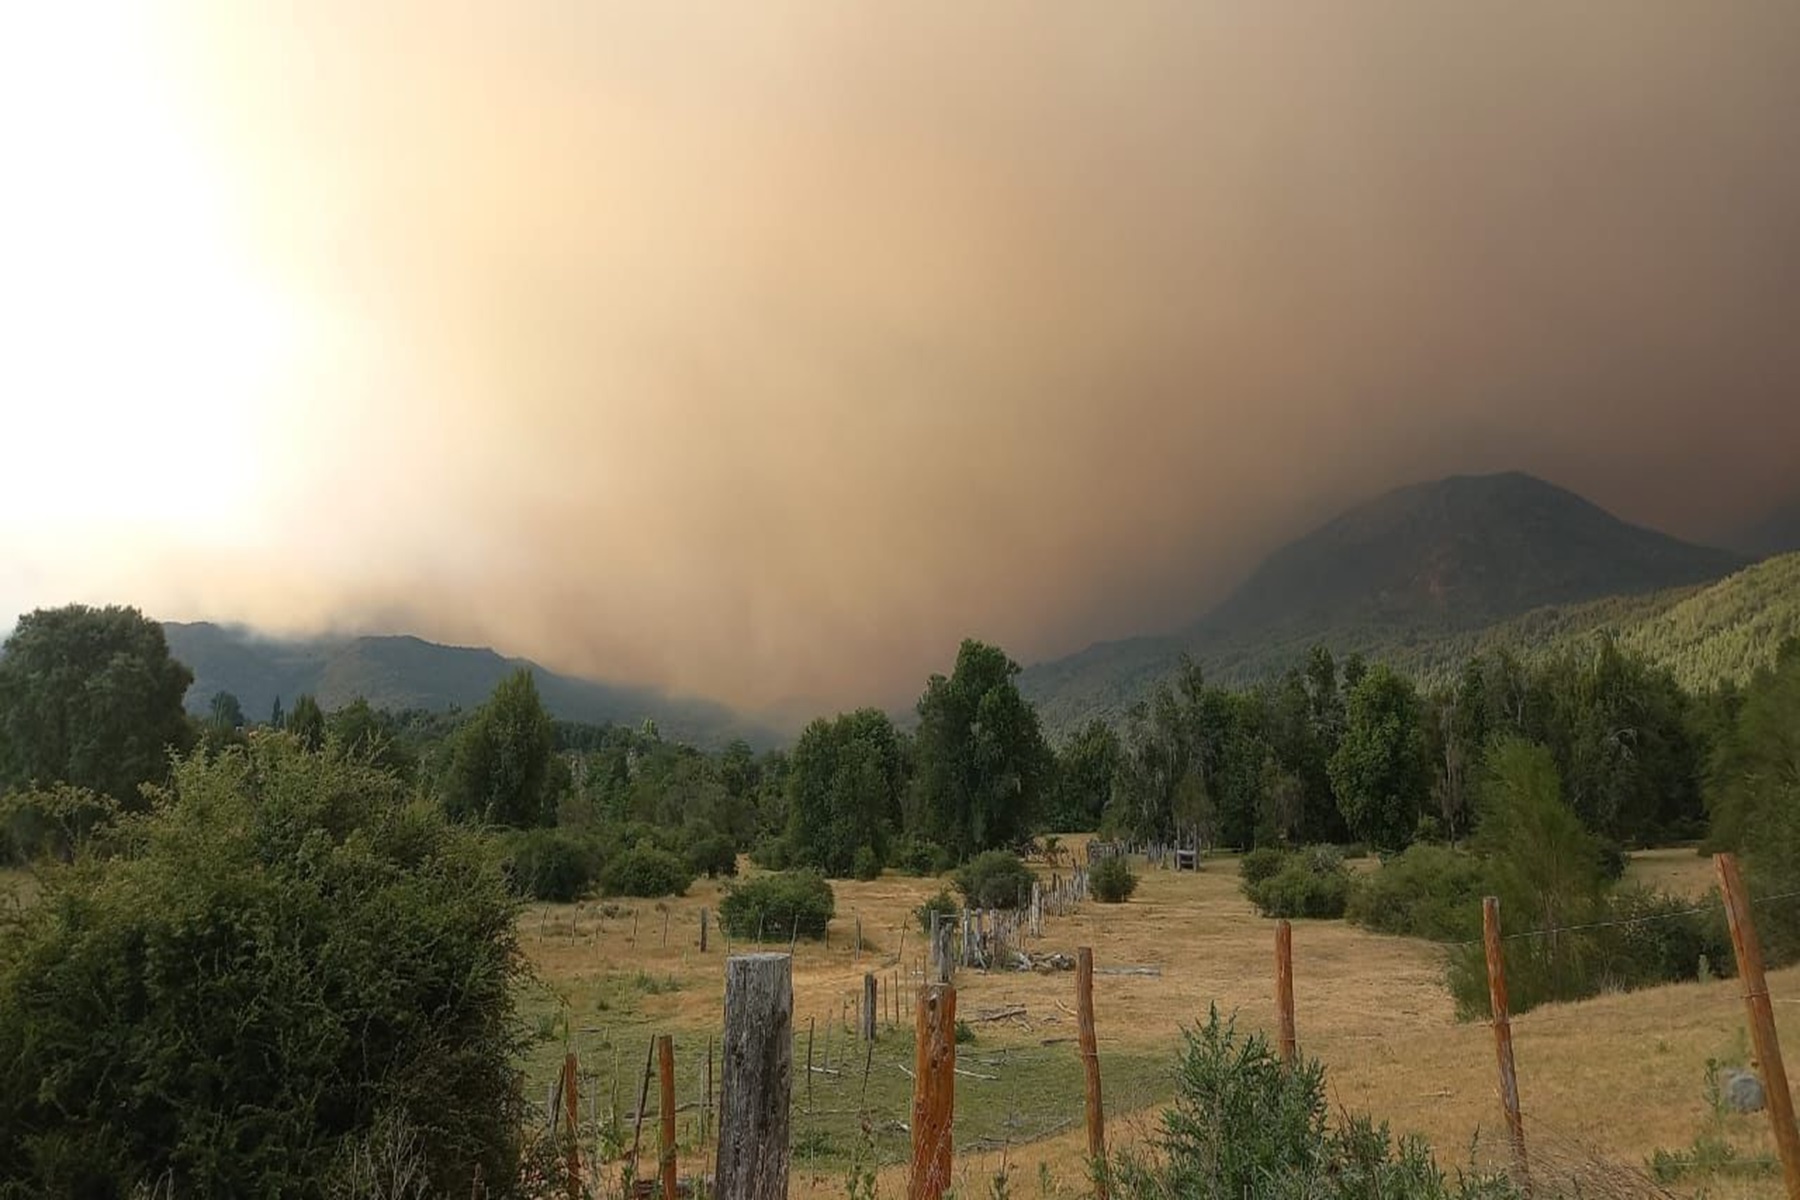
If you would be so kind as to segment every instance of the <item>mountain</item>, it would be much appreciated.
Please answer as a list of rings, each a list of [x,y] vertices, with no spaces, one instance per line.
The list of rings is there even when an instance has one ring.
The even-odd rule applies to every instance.
[[[1750,556],[1761,558],[1800,550],[1800,497],[1796,497],[1746,526],[1728,533],[1720,539],[1720,543]]]
[[[1067,731],[1092,716],[1115,719],[1188,653],[1219,683],[1251,683],[1300,662],[1311,644],[1323,643],[1339,654],[1355,652],[1405,665],[1434,667],[1489,626],[1540,608],[1709,583],[1744,567],[1746,559],[1732,552],[1694,545],[1623,521],[1572,492],[1523,473],[1454,477],[1401,488],[1357,506],[1273,553],[1225,601],[1195,623],[1174,633],[1095,645],[1067,658],[1029,667],[1020,680],[1052,731]]]
[[[185,699],[190,711],[203,712],[216,691],[231,691],[253,719],[265,719],[278,695],[289,708],[298,694],[313,694],[328,712],[361,696],[378,709],[471,709],[483,703],[499,681],[520,668],[531,669],[547,709],[558,718],[594,723],[637,724],[652,718],[666,736],[701,746],[718,746],[737,736],[760,745],[778,741],[778,732],[716,703],[558,674],[526,659],[505,657],[490,649],[446,646],[409,636],[379,636],[272,639],[241,629],[212,624],[163,623],[172,655],[190,667],[196,678]]]

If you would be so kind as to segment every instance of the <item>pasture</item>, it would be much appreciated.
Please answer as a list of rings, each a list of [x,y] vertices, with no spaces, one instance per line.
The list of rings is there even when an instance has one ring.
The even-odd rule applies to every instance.
[[[657,1032],[675,1036],[682,1174],[706,1170],[700,1104],[707,1047],[720,1031],[724,941],[715,924],[708,954],[697,951],[700,909],[717,910],[721,886],[702,880],[682,899],[532,906],[521,918],[521,937],[540,978],[524,1005],[540,1039],[528,1065],[529,1094],[543,1098],[567,1048],[578,1055],[584,1076],[583,1115],[606,1127],[614,1110],[625,1118],[606,1143],[616,1173],[621,1140],[629,1148],[648,1041]],[[1736,981],[1695,982],[1541,1008],[1513,1020],[1527,1138],[1545,1159],[1595,1156],[1641,1169],[1656,1150],[1688,1150],[1703,1132],[1750,1156],[1774,1153],[1764,1115],[1718,1116],[1707,1099],[1708,1059],[1742,1059],[1745,1023]],[[1427,1136],[1445,1167],[1500,1161],[1505,1152],[1489,1027],[1457,1020],[1440,976],[1440,949],[1421,941],[1375,935],[1338,921],[1298,922],[1293,933],[1300,1051],[1325,1062],[1333,1104]],[[1074,915],[1048,918],[1033,951],[1095,950],[1095,997],[1110,1144],[1143,1138],[1172,1088],[1168,1073],[1182,1030],[1216,1004],[1247,1028],[1274,1028],[1273,922],[1261,919],[1239,893],[1235,860],[1215,857],[1198,874],[1150,870],[1127,905],[1086,904]],[[843,1196],[852,1166],[875,1168],[880,1195],[903,1195],[912,1045],[909,1018],[883,1027],[872,1051],[853,1040],[854,1008],[865,970],[887,979],[918,967],[922,942],[910,911],[944,884],[889,874],[871,882],[839,881],[829,945],[801,940],[795,957],[794,1193]],[[1004,1163],[1012,1193],[1075,1194],[1083,1189],[1080,1064],[1075,1050],[1072,973],[959,972],[958,1009],[975,1036],[959,1049],[956,1112],[958,1193],[987,1194]],[[1654,851],[1633,860],[1632,876],[1696,897],[1712,882],[1708,861],[1687,850]],[[1800,1045],[1800,967],[1769,976],[1785,1045]],[[1703,1180],[1711,1197],[1779,1196],[1779,1176]],[[644,1122],[640,1175],[654,1170],[656,1121]],[[811,1022],[816,1066],[808,1102],[804,1041]],[[865,946],[851,946],[859,917]]]

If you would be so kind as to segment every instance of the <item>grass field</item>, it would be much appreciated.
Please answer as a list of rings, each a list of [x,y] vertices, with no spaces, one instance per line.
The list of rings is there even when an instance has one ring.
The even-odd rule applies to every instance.
[[[1514,1020],[1515,1042],[1528,1135],[1547,1157],[1591,1154],[1640,1168],[1656,1149],[1680,1150],[1708,1131],[1748,1154],[1773,1153],[1763,1116],[1716,1117],[1706,1096],[1707,1059],[1742,1055],[1744,1014],[1735,982],[1697,982],[1539,1009]],[[525,944],[541,978],[526,1007],[541,1039],[527,1074],[541,1096],[568,1046],[579,1055],[597,1115],[634,1112],[648,1039],[659,1031],[676,1037],[681,1120],[683,1172],[704,1167],[697,1115],[703,1062],[721,1019],[723,946],[697,953],[698,910],[717,906],[719,887],[703,882],[677,901],[535,907],[521,921]],[[1492,1038],[1485,1024],[1459,1023],[1440,980],[1439,950],[1418,941],[1374,935],[1338,922],[1297,922],[1294,936],[1298,1026],[1302,1051],[1325,1062],[1334,1103],[1428,1136],[1447,1165],[1499,1160]],[[1250,1028],[1272,1027],[1272,923],[1260,919],[1238,893],[1234,861],[1218,858],[1198,874],[1149,871],[1132,902],[1046,920],[1043,950],[1095,949],[1097,1016],[1111,1139],[1142,1138],[1171,1090],[1167,1075],[1180,1033],[1215,1003]],[[916,969],[919,941],[908,912],[942,884],[890,875],[870,883],[840,882],[830,945],[801,941],[794,966],[800,1062],[809,1020],[821,1064],[830,1028],[830,1074],[815,1073],[809,1106],[803,1067],[795,1065],[795,1193],[843,1195],[851,1162],[878,1164],[881,1193],[902,1194],[910,1081],[897,1067],[911,1059],[905,1024],[879,1039],[871,1056],[851,1041],[845,1021],[864,973]],[[958,1013],[968,1018],[1022,1005],[1023,1019],[972,1023],[976,1039],[960,1049],[956,1130],[962,1195],[983,1191],[1003,1160],[1016,1171],[1011,1191],[1077,1191],[1082,1180],[1080,1070],[1073,1042],[1073,975],[963,972],[958,979]],[[1649,852],[1632,863],[1632,876],[1695,896],[1712,882],[1708,861],[1687,850]],[[1778,1196],[1778,1178],[1705,1180],[1714,1197]],[[1787,1045],[1800,1047],[1800,1007],[1782,1002],[1776,1007]],[[1800,968],[1769,977],[1776,997],[1800,1001]],[[858,915],[869,947],[858,959],[849,942]],[[645,1164],[654,1164],[655,1121],[644,1130]],[[1130,966],[1158,974],[1106,974]]]

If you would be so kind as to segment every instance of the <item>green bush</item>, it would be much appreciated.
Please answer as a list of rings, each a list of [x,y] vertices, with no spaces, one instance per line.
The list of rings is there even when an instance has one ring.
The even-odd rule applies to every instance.
[[[1462,940],[1480,936],[1482,899],[1492,888],[1484,863],[1473,854],[1438,845],[1416,844],[1375,870],[1354,880],[1345,914],[1352,922],[1379,932],[1446,941]]]
[[[873,847],[865,845],[857,848],[853,857],[852,874],[855,879],[862,881],[869,881],[879,878],[882,868],[880,856]]]
[[[1255,885],[1267,880],[1279,871],[1288,857],[1287,853],[1273,847],[1262,847],[1250,851],[1241,858],[1239,864],[1239,874],[1246,885]]]
[[[1344,915],[1351,887],[1350,877],[1340,854],[1334,847],[1321,846],[1286,855],[1278,872],[1256,883],[1244,882],[1243,891],[1264,916],[1280,918],[1336,918]]]
[[[794,864],[790,845],[785,837],[776,835],[767,837],[752,847],[748,856],[755,865],[769,871],[786,871]]]
[[[737,852],[735,844],[727,835],[716,833],[705,833],[689,841],[684,856],[693,875],[704,875],[709,878],[734,877],[737,872]]]
[[[1122,855],[1104,859],[1090,869],[1088,876],[1090,888],[1095,898],[1104,903],[1123,903],[1134,893],[1139,883],[1139,877],[1130,870],[1128,863]]]
[[[729,885],[719,907],[720,923],[736,938],[747,940],[786,941],[795,935],[822,939],[835,912],[835,897],[830,884],[816,871],[795,871],[761,876]]]
[[[1522,1200],[1520,1191],[1502,1176],[1460,1172],[1453,1183],[1437,1165],[1427,1144],[1409,1136],[1395,1145],[1386,1126],[1362,1115],[1344,1115],[1336,1125],[1329,1123],[1324,1071],[1316,1059],[1285,1067],[1260,1034],[1243,1037],[1214,1007],[1205,1026],[1186,1033],[1176,1073],[1176,1100],[1163,1114],[1148,1151],[1126,1151],[1108,1165],[1115,1195],[1124,1200],[1240,1200],[1250,1196],[1336,1200]]]
[[[403,783],[362,763],[305,753],[290,739],[264,739],[226,757],[182,762],[148,814],[130,819],[109,860],[87,859],[42,873],[43,895],[0,933],[0,1194],[83,1196],[146,1194],[324,1197],[349,1193],[348,1172],[375,1146],[402,1143],[431,1195],[467,1195],[474,1181],[514,1178],[525,1107],[516,1071],[523,1052],[513,1001],[524,969],[515,934],[516,909],[495,857],[477,834],[449,825],[438,807],[412,802]]]
[[[0,797],[0,861],[23,865],[45,858],[66,862],[72,860],[78,849],[109,827],[121,810],[114,799],[99,793],[72,785],[60,784],[49,788],[24,790]]]
[[[650,898],[684,894],[694,877],[686,862],[672,853],[642,844],[614,857],[603,870],[600,877],[602,889],[606,895]]]
[[[946,919],[955,919],[962,907],[947,889],[942,889],[934,896],[928,899],[914,909],[913,913],[922,933],[929,934],[931,930],[933,913],[938,914],[940,922]]]
[[[936,875],[948,870],[953,864],[951,857],[943,847],[934,841],[914,835],[907,835],[898,842],[891,856],[893,865],[905,874],[922,877]]]
[[[967,907],[983,909],[1010,909],[1018,907],[1028,899],[1035,875],[1017,856],[1006,851],[996,850],[978,855],[957,871],[954,877],[955,886],[963,894]]]
[[[601,868],[601,856],[594,844],[567,832],[551,829],[535,829],[510,836],[506,843],[505,870],[513,891],[524,897],[543,902],[566,903],[578,899],[591,888]]]

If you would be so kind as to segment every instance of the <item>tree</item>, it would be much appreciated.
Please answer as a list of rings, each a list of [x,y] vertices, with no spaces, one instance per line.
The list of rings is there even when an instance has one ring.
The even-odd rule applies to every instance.
[[[138,805],[140,784],[166,779],[171,752],[186,751],[192,734],[181,702],[193,678],[188,668],[171,658],[162,627],[133,608],[72,606],[38,610],[23,616],[0,657],[0,786],[67,783],[107,795],[126,806]]]
[[[1109,797],[1120,754],[1119,737],[1105,722],[1095,719],[1072,738],[1056,753],[1053,799],[1044,818],[1046,828],[1062,831],[1081,831],[1097,829]]]
[[[1403,848],[1415,830],[1429,791],[1430,775],[1421,728],[1421,705],[1412,683],[1382,663],[1363,671],[1348,697],[1344,736],[1330,763],[1330,775],[1345,822],[1354,835],[1384,849]]]
[[[209,704],[208,715],[202,724],[201,739],[208,754],[218,754],[229,746],[242,744],[245,739],[242,730],[246,723],[242,707],[236,696],[222,689],[214,694]]]
[[[279,730],[284,729],[286,720],[281,698],[278,694],[274,700],[269,723],[270,729]]]
[[[288,717],[287,728],[305,749],[312,753],[323,749],[326,739],[326,718],[316,699],[311,694],[302,694],[296,699],[292,713]]]
[[[914,744],[916,766],[914,808],[921,831],[963,859],[984,849],[1014,845],[1026,835],[1047,797],[1053,762],[1035,711],[1017,689],[1018,665],[997,648],[971,639],[962,642],[951,677],[933,675],[917,705],[920,721]]]
[[[1735,723],[1715,755],[1711,793],[1712,841],[1719,847],[1740,849],[1744,855],[1747,879],[1753,893],[1768,895],[1792,890],[1794,880],[1800,877],[1800,639],[1790,639],[1781,647],[1774,666],[1757,672],[1747,687]],[[1800,956],[1800,907],[1772,904],[1756,914],[1757,927],[1775,960],[1781,961]]]
[[[404,784],[361,763],[303,752],[287,739],[267,738],[220,759],[190,758],[177,767],[166,797],[117,845],[118,857],[46,871],[41,900],[11,917],[0,950],[0,1194],[49,1196],[212,1195],[327,1197],[364,1194],[353,1173],[372,1156],[400,1146],[422,1178],[415,1194],[466,1195],[479,1183],[514,1179],[526,1110],[516,1069],[524,1052],[515,1005],[524,973],[514,909],[491,849],[408,797]]]
[[[375,709],[361,696],[332,713],[327,722],[327,745],[337,754],[370,764],[387,771],[404,780],[411,780],[417,767],[414,757],[398,740],[391,718]]]
[[[452,755],[445,806],[454,818],[521,828],[555,823],[557,798],[548,786],[553,745],[552,721],[543,706],[530,671],[523,668],[499,683],[490,697],[458,735]]]
[[[867,708],[829,720],[814,720],[802,734],[789,759],[787,777],[787,843],[794,864],[844,878],[856,872],[858,854],[878,865],[887,860],[889,835],[898,822],[905,779],[899,736],[887,714]]]

